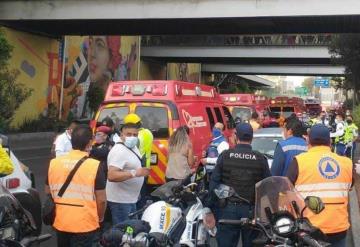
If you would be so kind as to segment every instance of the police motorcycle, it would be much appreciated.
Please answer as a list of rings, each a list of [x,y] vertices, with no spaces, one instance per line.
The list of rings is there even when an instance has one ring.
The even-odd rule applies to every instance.
[[[40,243],[45,241],[51,238],[51,234],[38,235],[37,227],[33,217],[27,210],[22,207],[17,199],[0,183],[0,246],[17,247],[39,246]]]
[[[232,225],[242,227],[249,227],[260,232],[259,236],[253,242],[254,246],[282,247],[301,246],[322,247],[331,245],[323,241],[327,239],[320,229],[314,227],[306,217],[304,217],[304,212],[308,210],[313,214],[319,214],[325,207],[320,198],[312,196],[308,196],[304,200],[291,183],[286,177],[269,177],[256,184],[255,216],[254,219],[243,218],[239,220],[223,219],[218,220],[220,224]],[[219,199],[225,199],[234,196],[247,202],[246,199],[239,197],[231,187],[225,185],[221,185],[214,191]]]
[[[190,177],[182,181],[171,181],[161,186],[151,193],[152,196],[160,199],[159,201],[147,204],[145,207],[129,215],[131,218],[142,213],[141,220],[130,220],[119,225],[104,234],[100,244],[108,247],[123,246],[165,246],[186,246],[190,247],[201,246],[209,246],[208,241],[209,239],[208,234],[215,237],[216,231],[216,226],[211,227],[212,214],[209,208],[204,207],[202,202],[207,196],[208,192],[202,189],[198,190],[197,182],[194,181],[189,183]]]

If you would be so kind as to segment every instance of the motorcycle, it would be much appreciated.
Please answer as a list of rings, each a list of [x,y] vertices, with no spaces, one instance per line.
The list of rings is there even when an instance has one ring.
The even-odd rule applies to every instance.
[[[157,188],[151,195],[160,199],[160,201],[149,203],[143,208],[129,215],[132,217],[142,214],[141,220],[131,220],[113,228],[115,228],[104,234],[102,241],[102,246],[187,246],[191,247],[198,246],[208,246],[208,233],[214,237],[216,233],[216,228],[212,227],[210,223],[212,215],[210,209],[204,207],[202,202],[208,194],[204,189],[199,190],[196,182],[186,183],[189,179],[181,181],[171,181]]]
[[[51,238],[51,234],[38,235],[38,232],[36,224],[32,215],[20,205],[19,201],[0,183],[0,246],[9,246],[24,247],[37,246],[41,243]]]
[[[308,219],[304,215],[304,211],[311,211],[306,213],[319,214],[325,207],[320,198],[312,196],[308,196],[304,200],[291,183],[287,177],[269,177],[256,184],[255,216],[254,219],[245,218],[238,220],[220,219],[218,223],[243,227],[249,227],[260,232],[260,236],[253,241],[254,246],[266,246],[270,247],[275,246],[285,246],[289,247],[294,246],[305,246],[320,247],[331,246],[322,240],[326,239],[321,230],[312,225]],[[221,199],[225,199],[231,197],[235,197],[242,199],[232,188],[225,185],[221,185],[215,190],[215,194]]]

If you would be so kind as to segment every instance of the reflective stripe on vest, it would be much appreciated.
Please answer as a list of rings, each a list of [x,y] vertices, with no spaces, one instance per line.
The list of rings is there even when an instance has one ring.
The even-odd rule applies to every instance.
[[[96,176],[99,166],[99,161],[92,159],[88,159],[80,166],[62,197],[57,196],[58,192],[66,180],[67,176],[79,159],[83,157],[86,153],[76,150],[72,150],[69,154],[52,160],[49,167],[48,177],[50,190],[56,205],[56,215],[53,227],[60,231],[74,233],[82,233],[94,231],[99,227],[99,221],[94,191]]]
[[[325,208],[324,211],[317,215],[308,210],[305,211],[305,215],[313,225],[320,228],[325,234],[334,233],[338,233],[346,230],[350,227],[348,216],[348,212],[347,208],[348,204],[348,193],[351,186],[352,178],[352,162],[348,158],[339,156],[331,152],[330,147],[322,146],[312,147],[307,153],[300,154],[296,157],[298,165],[298,176],[295,187],[305,199],[308,196],[315,196],[320,197],[325,204]],[[335,217],[337,221],[333,221]]]
[[[306,146],[296,145],[288,145],[283,147],[282,146],[283,152],[291,151],[289,150],[303,151],[307,151],[307,147]]]

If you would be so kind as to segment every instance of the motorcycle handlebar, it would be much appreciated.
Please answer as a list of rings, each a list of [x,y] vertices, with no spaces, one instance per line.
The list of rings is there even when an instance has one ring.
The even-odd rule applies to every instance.
[[[243,218],[239,220],[222,219],[219,220],[220,225],[221,224],[228,225],[243,226],[250,223],[250,220],[247,218]]]
[[[307,234],[303,233],[299,234],[299,237],[303,242],[304,243],[311,247],[324,247],[324,245],[322,245],[317,241]]]
[[[138,215],[142,213],[146,210],[147,207],[146,206],[141,209],[129,214],[128,217],[131,218]]]

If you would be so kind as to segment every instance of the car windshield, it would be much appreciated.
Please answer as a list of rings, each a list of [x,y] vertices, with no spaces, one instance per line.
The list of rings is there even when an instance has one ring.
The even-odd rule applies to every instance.
[[[260,137],[254,136],[252,143],[252,147],[254,151],[255,150],[272,158],[274,154],[277,143],[283,138],[279,137]]]
[[[255,186],[255,193],[256,197],[255,206],[255,218],[260,221],[266,223],[270,221],[267,216],[266,209],[269,208],[273,214],[285,210],[292,214],[297,219],[297,215],[295,209],[292,207],[295,202],[301,211],[305,206],[304,200],[300,194],[295,189],[287,177],[283,177],[273,176],[260,181]]]
[[[165,139],[169,137],[169,128],[168,109],[165,107],[142,106],[137,106],[136,109],[135,113],[142,119],[142,126],[150,130],[155,138],[160,139]]]
[[[129,107],[127,106],[122,106],[120,107],[106,108],[102,109],[99,116],[97,120],[98,123],[101,123],[105,118],[110,117],[113,121],[115,123],[115,127],[118,128],[119,128],[122,123],[123,125],[123,120],[125,116],[129,113]]]
[[[239,117],[242,121],[246,121],[250,119],[251,117],[251,108],[247,107],[234,107],[232,111],[232,115],[234,119],[238,119]]]

